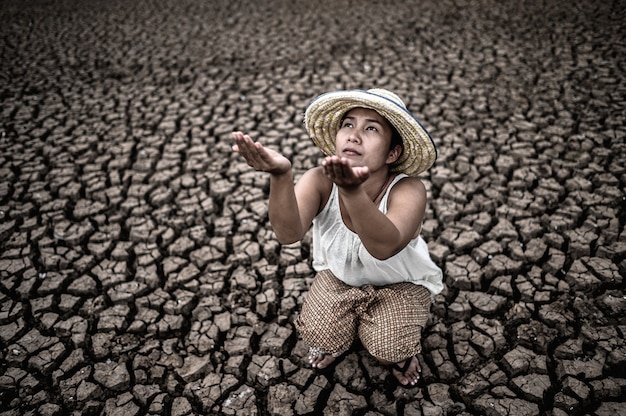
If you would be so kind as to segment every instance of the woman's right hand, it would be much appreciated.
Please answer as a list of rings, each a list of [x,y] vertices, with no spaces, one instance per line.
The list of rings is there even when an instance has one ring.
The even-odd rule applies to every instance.
[[[256,170],[278,175],[286,173],[291,169],[291,162],[283,155],[271,149],[264,147],[260,142],[254,142],[250,136],[240,132],[232,132],[235,143],[232,147],[233,151],[240,154],[246,160],[247,164]]]

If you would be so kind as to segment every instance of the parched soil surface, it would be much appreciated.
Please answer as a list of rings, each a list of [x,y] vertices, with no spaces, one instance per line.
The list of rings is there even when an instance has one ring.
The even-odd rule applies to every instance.
[[[0,374],[0,415],[441,415],[626,415],[626,231],[626,3],[622,1],[559,1],[433,0],[415,1],[279,0],[255,1],[155,0],[145,1],[3,0],[0,5]],[[231,151],[230,132],[241,129],[292,158],[296,176],[319,163],[321,155],[304,132],[301,115],[310,99],[327,90],[382,87],[396,91],[431,132],[440,152],[437,163],[423,178],[431,195],[422,234],[445,274],[446,290],[435,298],[432,317],[423,335],[422,380],[415,388],[403,388],[357,345],[326,374],[311,369],[293,323],[312,279],[310,235],[302,243],[280,247],[267,220],[268,176],[254,172]]]

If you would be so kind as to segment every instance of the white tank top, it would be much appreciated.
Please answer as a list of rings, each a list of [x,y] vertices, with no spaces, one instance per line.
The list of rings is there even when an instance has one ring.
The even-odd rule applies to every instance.
[[[402,282],[409,282],[421,285],[429,289],[432,294],[439,294],[443,288],[443,275],[441,270],[431,259],[428,252],[428,246],[420,236],[410,241],[404,249],[390,258],[385,260],[376,259],[366,250],[357,234],[348,229],[344,223],[340,213],[338,191],[337,186],[333,185],[329,199],[324,208],[313,220],[313,268],[317,271],[328,269],[339,279],[351,286],[361,286],[369,284],[378,286]],[[388,197],[392,186],[408,175],[398,174],[388,188],[379,205],[379,210],[386,214]]]

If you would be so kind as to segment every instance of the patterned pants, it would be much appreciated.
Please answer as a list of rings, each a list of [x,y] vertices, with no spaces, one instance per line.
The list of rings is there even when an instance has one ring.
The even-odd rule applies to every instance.
[[[360,287],[349,286],[338,279],[328,269],[317,273],[296,322],[296,327],[305,342],[310,346],[336,356],[348,350],[357,337],[366,349],[373,357],[395,363],[403,361],[421,351],[421,332],[428,319],[432,299],[429,290],[424,287],[407,282],[383,286],[368,285]]]

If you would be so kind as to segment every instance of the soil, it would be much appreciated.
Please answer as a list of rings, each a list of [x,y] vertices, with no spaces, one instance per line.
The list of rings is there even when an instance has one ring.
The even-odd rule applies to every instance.
[[[463,415],[626,415],[626,233],[626,43],[625,2],[451,0],[414,2],[365,0],[172,1],[4,0],[0,12],[0,264],[0,415]],[[296,176],[319,163],[321,155],[306,134],[301,118],[309,100],[328,90],[383,87],[399,94],[432,135],[440,153],[434,167],[421,176],[430,194],[423,235],[445,276],[446,290],[435,297],[431,318],[423,333],[422,379],[414,388],[400,388],[391,375],[356,344],[329,373],[312,370],[293,324],[312,279],[310,234],[298,244],[280,246],[267,219],[268,176],[252,171],[231,149],[231,131],[242,130],[291,158]]]

